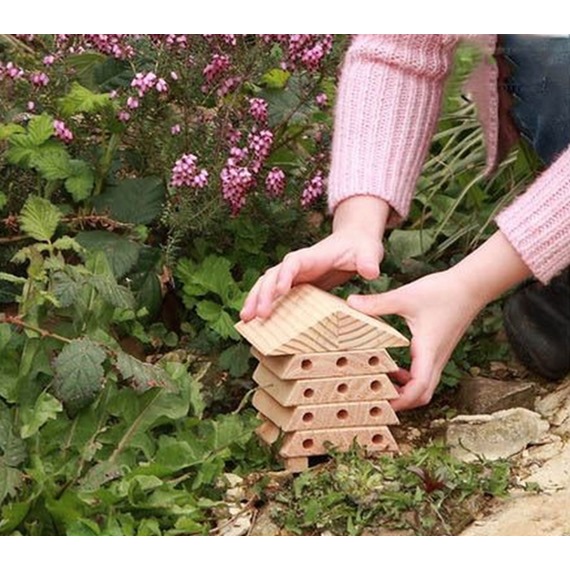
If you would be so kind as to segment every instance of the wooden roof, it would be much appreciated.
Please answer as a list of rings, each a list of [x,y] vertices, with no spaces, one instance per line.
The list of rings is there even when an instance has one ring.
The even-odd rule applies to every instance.
[[[265,355],[271,356],[292,354],[321,353],[335,351],[377,349],[383,347],[407,346],[409,342],[404,336],[380,319],[362,313],[352,308],[343,300],[310,284],[303,284],[293,288],[290,293],[278,300],[270,317],[264,320],[257,318],[246,323],[241,320],[235,327],[258,351]]]

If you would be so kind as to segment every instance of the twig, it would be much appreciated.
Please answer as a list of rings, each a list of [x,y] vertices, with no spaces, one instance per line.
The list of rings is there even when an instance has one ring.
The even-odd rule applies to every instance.
[[[65,343],[71,343],[73,340],[47,330],[25,322],[20,316],[16,316],[6,315],[0,314],[0,322],[10,324],[30,330],[37,333],[43,337],[49,337]]]

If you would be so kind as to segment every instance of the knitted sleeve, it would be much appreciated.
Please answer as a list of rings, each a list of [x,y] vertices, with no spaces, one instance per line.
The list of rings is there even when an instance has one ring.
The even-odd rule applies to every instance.
[[[394,225],[407,216],[417,180],[421,171],[438,119],[445,79],[451,67],[453,52],[458,40],[456,35],[415,35],[362,35],[355,38],[346,54],[340,80],[336,106],[330,174],[328,184],[329,207],[332,212],[343,199],[356,195],[375,195],[389,202],[393,212],[388,224]]]
[[[546,283],[559,272],[570,265],[570,147],[526,190],[526,191],[496,217],[496,223],[533,273],[541,282]]]

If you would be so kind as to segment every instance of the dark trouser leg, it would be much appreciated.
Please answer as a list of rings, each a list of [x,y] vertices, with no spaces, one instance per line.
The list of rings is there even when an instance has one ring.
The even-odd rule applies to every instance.
[[[511,74],[507,86],[512,96],[511,115],[520,133],[532,146],[547,167],[570,143],[570,37],[508,36],[501,37],[505,57],[510,64]],[[556,380],[570,374],[570,267],[545,286],[535,281],[530,281],[518,289],[505,303],[503,313],[506,332],[515,354],[526,367],[544,378]]]

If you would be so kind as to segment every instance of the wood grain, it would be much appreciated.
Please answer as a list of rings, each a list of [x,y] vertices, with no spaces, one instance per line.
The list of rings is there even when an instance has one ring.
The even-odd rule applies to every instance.
[[[398,398],[398,393],[388,376],[381,374],[371,375],[300,380],[282,380],[262,364],[259,364],[253,375],[255,382],[284,407],[306,404],[344,402],[384,400]]]
[[[346,402],[327,404],[304,405],[292,407],[284,407],[263,390],[259,390],[254,394],[252,402],[255,408],[265,417],[285,432],[290,432],[299,430],[367,426],[394,425],[399,423],[398,419],[390,405],[386,400],[367,402]]]
[[[264,355],[280,355],[314,353],[356,349],[360,350],[394,346],[408,346],[409,342],[404,336],[383,321],[352,309],[345,301],[309,284],[302,284],[294,288],[277,302],[270,317],[264,320],[257,318],[246,323],[241,320],[236,326],[237,331]]]
[[[349,377],[359,375],[365,375],[394,372],[399,368],[385,349],[381,349],[358,351],[335,351],[327,353],[309,353],[301,355],[279,356],[264,356],[256,349],[252,347],[251,352],[254,357],[281,379],[288,380],[341,377]]]
[[[369,452],[398,452],[398,447],[388,428],[384,426],[374,426],[372,427],[344,428],[300,431],[285,435],[280,455],[285,458],[321,455],[326,455],[330,450],[329,444],[339,452],[347,452],[355,441]]]

